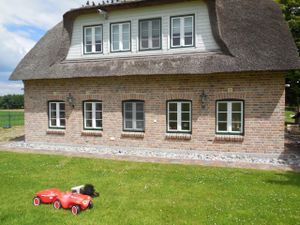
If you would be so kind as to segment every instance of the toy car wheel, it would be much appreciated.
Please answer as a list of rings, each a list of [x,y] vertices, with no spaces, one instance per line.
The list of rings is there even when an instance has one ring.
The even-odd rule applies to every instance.
[[[59,200],[55,200],[53,204],[53,206],[55,209],[59,209],[63,206],[61,206],[61,202]]]
[[[80,207],[78,205],[74,205],[71,207],[71,211],[73,215],[78,215],[80,212]]]
[[[41,203],[41,199],[38,197],[34,197],[33,200],[33,205],[35,206],[39,206]]]
[[[90,200],[88,208],[91,209],[93,208],[93,202],[91,201]]]

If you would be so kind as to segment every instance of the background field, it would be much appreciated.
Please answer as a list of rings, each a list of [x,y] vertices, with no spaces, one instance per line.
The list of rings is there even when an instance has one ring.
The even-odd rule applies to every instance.
[[[152,225],[161,224],[165,225],[238,224],[279,224],[292,225],[299,224],[300,218],[300,174],[250,170],[193,166],[152,164],[69,157],[0,152],[0,204],[0,217],[1,225],[46,224],[127,225]],[[73,216],[69,210],[54,210],[52,205],[43,205],[39,207],[34,207],[31,202],[35,192],[47,188],[56,187],[62,190],[68,190],[73,186],[85,183],[93,183],[101,194],[100,198],[94,199],[94,209],[82,212],[78,217]]]
[[[19,126],[24,125],[24,110],[0,110],[0,127],[9,126],[7,125],[15,126]]]

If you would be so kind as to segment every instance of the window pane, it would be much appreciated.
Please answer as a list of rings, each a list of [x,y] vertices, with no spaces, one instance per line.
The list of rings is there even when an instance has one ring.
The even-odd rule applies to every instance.
[[[242,111],[242,104],[240,103],[232,103],[232,111],[239,111],[237,112]]]
[[[119,42],[113,42],[113,50],[119,50],[120,46],[119,48]]]
[[[86,120],[86,127],[90,127],[88,128],[92,127],[92,120]]]
[[[177,103],[169,103],[169,111],[176,111],[177,113]]]
[[[55,110],[56,112],[56,104],[54,103],[50,103],[51,107],[51,110]]]
[[[188,122],[182,122],[182,130],[186,130],[184,131],[190,130],[190,123]]]
[[[158,19],[156,20],[152,20],[152,28],[153,32],[155,30],[160,30],[160,20]]]
[[[112,25],[112,42],[113,50],[119,50],[119,26],[117,23],[116,25]]]
[[[102,112],[96,112],[96,120],[102,119]]]
[[[218,121],[221,122],[226,122],[227,120],[227,113],[219,113],[218,116]]]
[[[241,113],[233,113],[232,116],[232,121],[235,122],[241,122],[242,118],[242,117]]]
[[[92,45],[87,45],[86,48],[86,52],[88,53],[92,52]]]
[[[136,128],[141,130],[142,129],[144,128],[144,121],[137,121],[136,124]]]
[[[193,38],[191,37],[185,37],[184,41],[185,39],[185,45],[193,45]]]
[[[173,38],[173,46],[179,46],[180,44],[180,38]]]
[[[237,132],[241,132],[241,123],[232,123],[232,131]]]
[[[125,112],[125,118],[128,119],[132,119],[132,112]]]
[[[137,112],[136,115],[136,120],[143,120],[144,118],[144,113],[142,112]]]
[[[56,121],[56,119],[51,119],[51,126],[57,126]]]
[[[149,27],[148,23],[149,25],[148,21],[145,21],[141,22],[141,35],[143,39],[147,39],[149,34],[148,30],[149,28]]]
[[[86,36],[91,36],[92,34],[92,28],[86,28],[85,33],[86,31]]]
[[[102,45],[100,44],[96,44],[95,48],[96,52],[101,52],[102,50]]]
[[[190,103],[182,103],[182,111],[189,112],[190,112]]]
[[[87,111],[91,111],[92,109],[92,103],[85,103],[85,108]]]
[[[218,123],[218,130],[221,131],[227,131],[227,123]]]
[[[143,113],[144,109],[144,103],[136,103],[136,110],[138,111],[142,111]]]
[[[130,48],[130,44],[129,40],[125,40],[127,41],[123,41],[123,50],[129,50]]]
[[[61,119],[65,118],[65,112],[60,112],[60,117]]]
[[[96,127],[98,128],[102,128],[102,120],[96,120]]]
[[[132,111],[132,103],[125,103],[125,110],[128,111]]]
[[[177,130],[177,122],[170,122],[169,125],[170,130]]]
[[[133,127],[132,121],[126,121],[125,123],[125,127],[129,129],[132,129]]]
[[[218,103],[218,109],[219,111],[223,111],[227,112],[227,103]]]
[[[86,119],[92,119],[92,112],[86,112]]]
[[[65,126],[65,119],[60,119],[60,126]]]
[[[101,27],[96,27],[95,30],[95,42],[97,43],[101,42],[102,38],[102,31]]]
[[[188,113],[182,113],[182,121],[190,121],[190,114]]]
[[[123,34],[128,33],[129,35],[129,24],[127,23],[125,24],[123,24]]]
[[[98,111],[102,111],[102,104],[100,103],[96,103],[96,110]]]
[[[58,104],[61,105],[59,107],[61,111],[64,111],[65,109],[65,104],[63,103]]]
[[[176,121],[177,121],[177,113],[170,113],[169,116],[169,120]]]
[[[142,40],[142,44],[141,45],[143,49],[148,48],[149,48],[149,44],[148,40]]]
[[[155,48],[160,48],[160,39],[152,39],[152,47]]]
[[[55,119],[56,117],[56,111],[51,111],[51,118]]]

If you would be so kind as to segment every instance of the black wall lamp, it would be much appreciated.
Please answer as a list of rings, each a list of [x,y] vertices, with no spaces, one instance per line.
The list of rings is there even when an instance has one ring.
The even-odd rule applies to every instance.
[[[201,108],[204,109],[206,108],[206,104],[208,100],[208,96],[203,89],[202,95],[201,93],[200,98]]]
[[[74,108],[75,106],[75,99],[71,94],[70,92],[67,98],[67,101],[70,105],[71,106]]]

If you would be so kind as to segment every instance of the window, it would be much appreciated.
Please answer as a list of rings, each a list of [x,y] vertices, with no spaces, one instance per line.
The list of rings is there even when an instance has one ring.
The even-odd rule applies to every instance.
[[[217,101],[217,133],[243,134],[243,115],[243,101]]]
[[[97,25],[99,26],[94,26],[84,27],[84,52],[85,54],[98,53],[102,53],[102,35],[103,37],[102,25]]]
[[[84,102],[84,129],[89,129],[98,130],[102,129],[102,103],[100,102]]]
[[[191,16],[185,16],[171,17],[171,47],[183,47],[194,46],[194,17],[193,15]]]
[[[141,20],[139,23],[140,29],[139,27],[140,33],[140,49],[143,50],[160,49],[161,47],[161,19],[150,19],[148,20]]]
[[[65,116],[65,103],[63,102],[49,102],[49,127],[52,128],[65,128],[66,121]]]
[[[168,107],[167,111],[168,115],[167,114],[168,122],[168,132],[191,132],[191,102],[189,101],[171,101],[169,102],[168,103]]]
[[[123,113],[124,121],[124,130],[127,131],[140,131],[140,132],[144,131],[144,102],[140,101],[129,101],[123,103],[124,115]]]
[[[123,51],[130,51],[131,46],[130,41],[130,22],[125,22],[123,23],[111,24],[111,50],[112,52]]]

